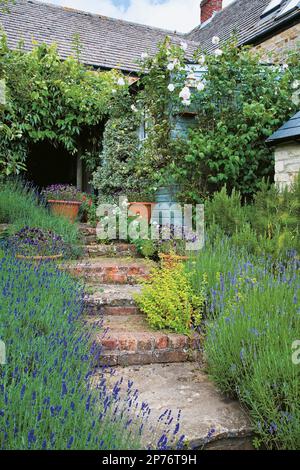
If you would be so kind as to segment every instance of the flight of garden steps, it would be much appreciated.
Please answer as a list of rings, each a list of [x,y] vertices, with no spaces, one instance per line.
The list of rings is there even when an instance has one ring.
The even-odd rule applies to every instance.
[[[83,259],[68,265],[68,271],[83,278],[86,283],[86,312],[90,323],[95,325],[94,336],[99,349],[100,365],[117,366],[127,366],[160,363],[177,363],[189,361],[201,361],[202,357],[200,339],[196,333],[193,338],[169,332],[157,331],[152,330],[147,323],[145,317],[136,306],[134,300],[134,294],[140,291],[139,280],[148,276],[152,266],[151,262],[138,257],[133,246],[126,244],[103,245],[97,244],[95,229],[85,224],[81,224],[80,230],[84,240],[85,255]]]

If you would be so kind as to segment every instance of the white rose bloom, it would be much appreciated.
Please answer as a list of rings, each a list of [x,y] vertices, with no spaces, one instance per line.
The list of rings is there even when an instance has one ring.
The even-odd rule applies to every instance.
[[[186,42],[181,42],[180,46],[183,51],[186,51],[188,47],[188,46]]]
[[[134,104],[132,105],[131,106],[131,110],[134,112],[138,112],[138,110]]]
[[[148,58],[148,56],[149,58],[148,53],[142,53],[141,56],[142,60],[144,60]]]
[[[205,56],[203,55],[201,55],[198,60],[198,62],[200,65],[204,65],[205,63]]]
[[[215,56],[217,56],[218,57],[223,55],[223,51],[220,49],[216,49],[214,52]]]
[[[297,90],[300,86],[300,82],[299,80],[295,80],[292,84],[292,88],[295,90]]]
[[[173,84],[169,84],[168,86],[168,90],[171,92],[173,92],[175,90],[175,86]]]
[[[175,67],[175,64],[172,62],[168,64],[167,68],[169,71],[173,71]]]
[[[117,93],[117,90],[116,89],[112,89],[112,93],[115,94]]]
[[[182,104],[187,107],[191,105],[191,100],[184,100],[183,99]]]
[[[216,46],[218,46],[220,42],[220,38],[217,36],[213,36],[212,40],[212,44]]]
[[[125,80],[123,78],[119,78],[117,82],[118,85],[120,86],[124,86],[125,84]]]
[[[282,70],[286,70],[290,67],[289,66],[288,64],[283,64],[282,68],[284,69]]]
[[[205,86],[203,82],[199,82],[197,85],[197,90],[199,91],[203,91],[205,88]]]
[[[179,95],[179,97],[183,99],[184,101],[186,100],[188,101],[190,99],[191,95],[190,89],[188,87],[184,87],[181,91]]]

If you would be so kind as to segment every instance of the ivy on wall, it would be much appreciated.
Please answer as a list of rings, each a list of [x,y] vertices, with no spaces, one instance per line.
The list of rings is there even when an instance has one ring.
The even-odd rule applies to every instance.
[[[115,94],[115,99],[110,114],[110,118],[107,122],[103,137],[103,150],[100,155],[98,167],[93,176],[93,187],[98,190],[100,200],[103,199],[107,202],[115,200],[119,195],[123,195],[135,191],[139,192],[143,182],[137,177],[136,170],[139,157],[140,148],[139,143],[139,127],[141,123],[139,118],[132,109],[133,105],[133,100],[127,89],[121,90]]]

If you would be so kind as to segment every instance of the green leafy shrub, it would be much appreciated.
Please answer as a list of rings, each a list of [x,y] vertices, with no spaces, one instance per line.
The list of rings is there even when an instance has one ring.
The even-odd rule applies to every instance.
[[[215,224],[219,226],[227,235],[232,235],[242,227],[243,227],[246,221],[246,215],[241,205],[241,194],[237,191],[233,190],[229,196],[226,187],[222,187],[221,191],[215,193],[209,201],[205,205],[205,214],[208,226]]]
[[[291,188],[280,191],[275,184],[271,185],[264,181],[259,185],[260,189],[255,196],[252,203],[243,206],[241,202],[241,195],[234,190],[229,195],[225,187],[219,192],[215,193],[211,199],[205,204],[207,227],[208,233],[212,236],[213,232],[218,233],[232,237],[233,245],[239,248],[243,248],[248,252],[258,256],[269,255],[275,259],[284,256],[291,250],[296,250],[300,253],[300,239],[299,235],[300,223],[300,176],[299,174]]]
[[[155,259],[156,259],[158,255],[156,242],[152,240],[148,240],[138,239],[134,241],[135,245],[139,254],[146,258]]]
[[[154,268],[149,279],[143,282],[142,293],[135,296],[135,300],[140,309],[147,315],[147,319],[151,327],[158,329],[172,329],[179,333],[189,334],[192,326],[196,327],[200,325],[205,299],[205,279],[203,279],[201,288],[196,295],[193,291],[188,275],[186,274],[184,266],[180,263],[176,263],[169,265],[163,264],[161,268]]]

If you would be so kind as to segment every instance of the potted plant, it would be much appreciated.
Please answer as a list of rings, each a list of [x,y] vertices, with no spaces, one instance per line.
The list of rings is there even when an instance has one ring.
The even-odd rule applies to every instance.
[[[75,186],[69,185],[52,185],[45,188],[42,192],[42,194],[47,201],[50,206],[52,213],[58,215],[63,216],[67,218],[74,223],[78,215],[80,207],[83,201],[83,195]]]
[[[153,195],[149,193],[135,193],[131,192],[128,197],[129,202],[128,205],[128,211],[131,216],[140,216],[145,219],[146,219],[148,224],[150,224],[151,220],[153,207],[155,204]]]
[[[62,258],[65,248],[65,244],[60,236],[49,230],[45,230],[38,228],[25,227],[17,232],[8,239],[8,245],[18,259],[34,261],[43,261],[56,260]]]

